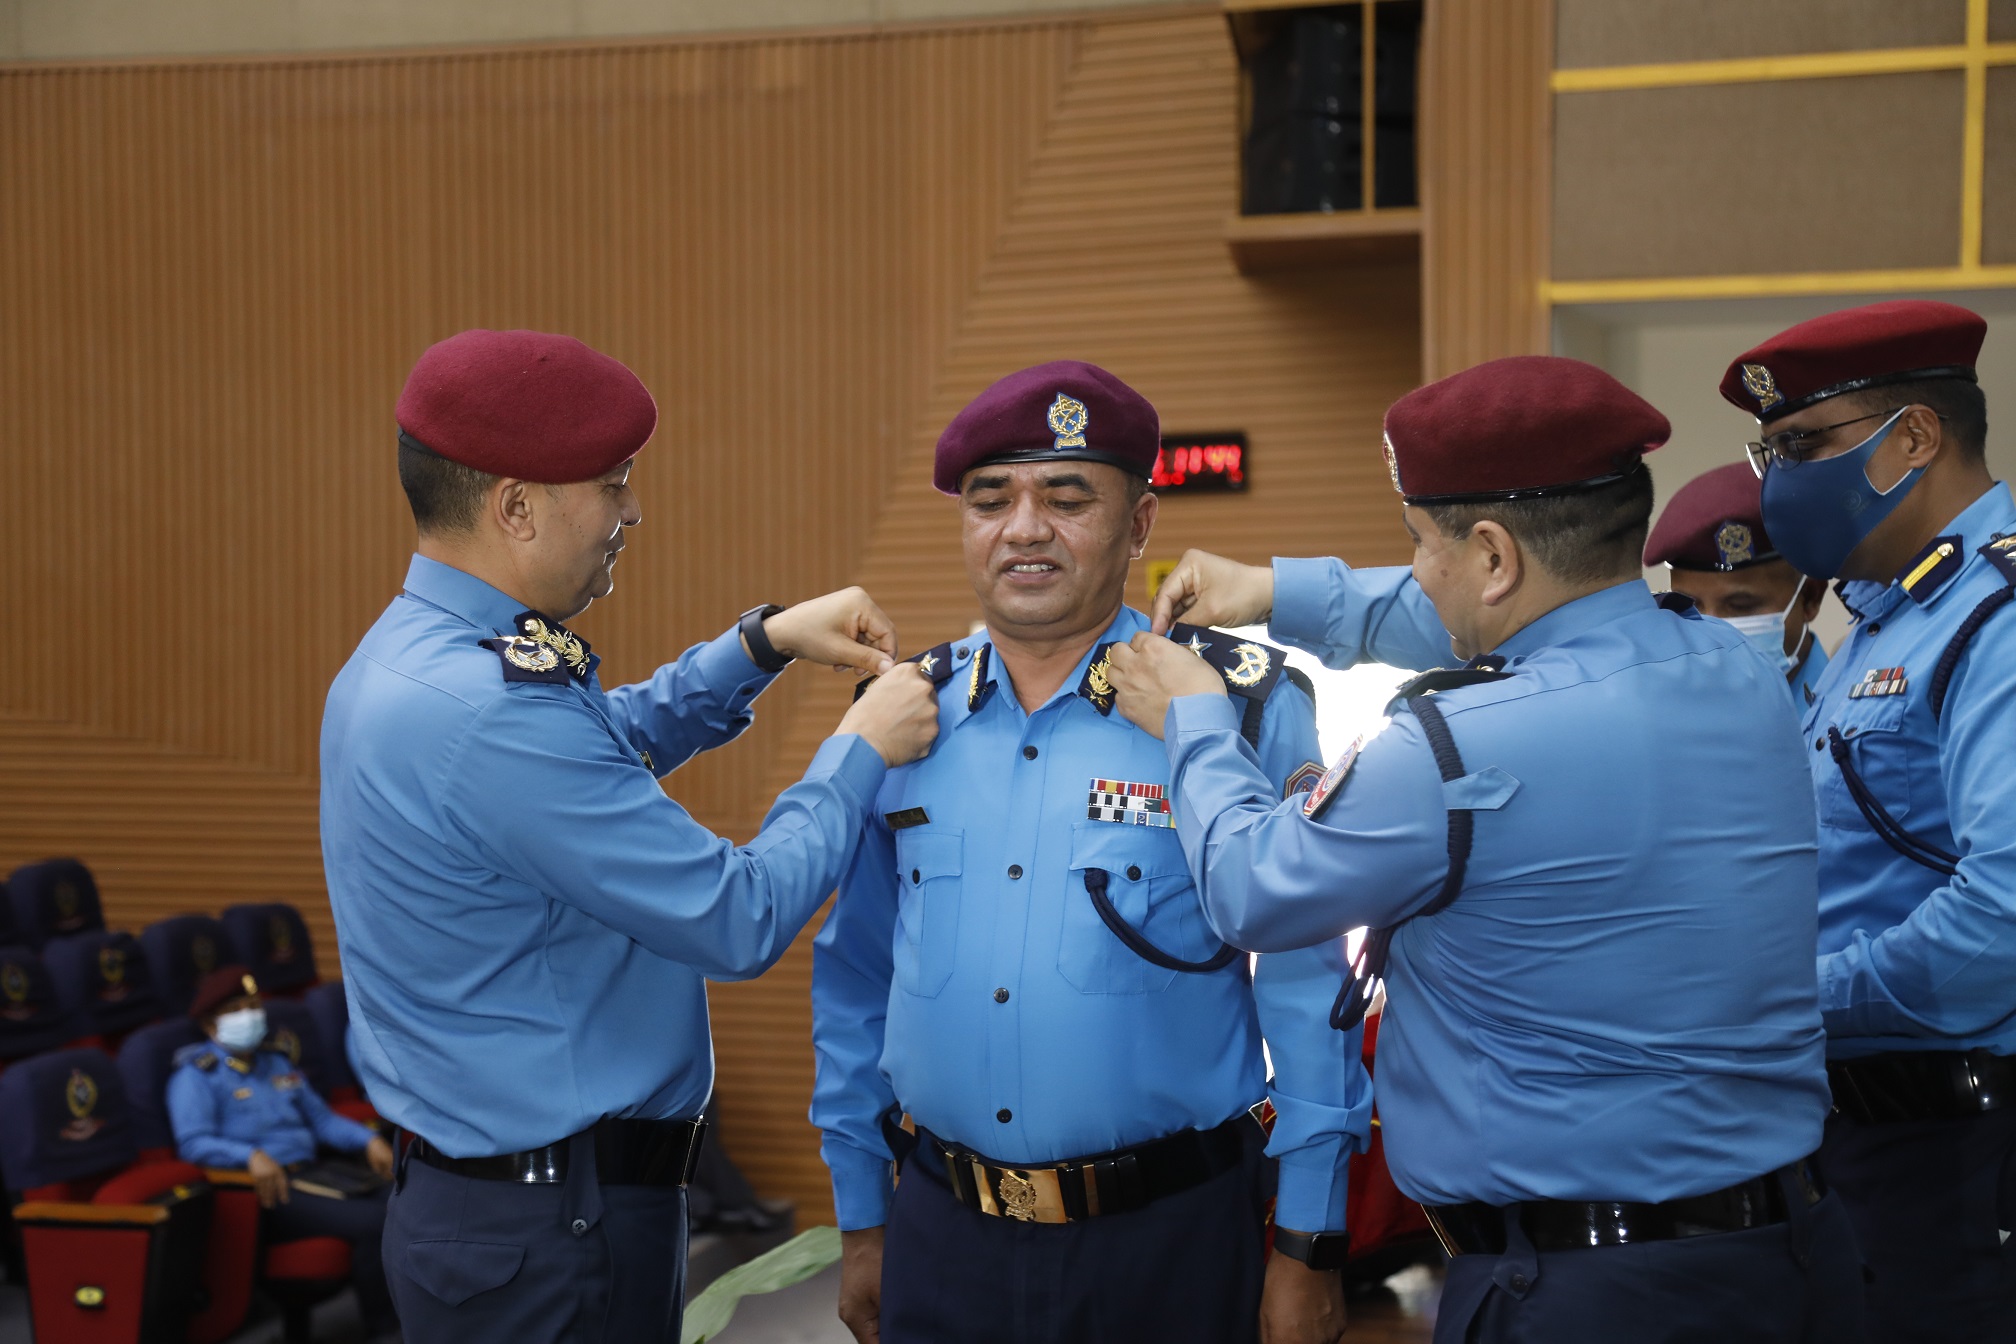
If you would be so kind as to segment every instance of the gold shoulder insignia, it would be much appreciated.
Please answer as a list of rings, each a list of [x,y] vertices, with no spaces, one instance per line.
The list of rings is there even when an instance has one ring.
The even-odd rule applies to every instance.
[[[206,1051],[195,1056],[190,1060],[191,1064],[200,1071],[214,1071],[218,1063],[218,1057],[214,1052]]]

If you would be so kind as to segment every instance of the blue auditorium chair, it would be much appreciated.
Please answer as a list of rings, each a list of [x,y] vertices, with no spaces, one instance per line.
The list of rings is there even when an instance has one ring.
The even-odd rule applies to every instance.
[[[92,1044],[89,1019],[64,1007],[43,959],[24,946],[0,947],[0,1066],[71,1044]]]
[[[166,1090],[177,1051],[206,1039],[196,1024],[185,1016],[173,1017],[140,1028],[127,1037],[117,1052],[117,1063],[128,1099],[129,1113],[137,1145],[143,1155],[174,1156],[176,1144],[166,1106]]]
[[[139,1162],[121,1079],[111,1060],[99,1050],[58,1051],[18,1063],[0,1075],[0,1174],[22,1198],[11,1212],[23,1242],[34,1337],[74,1344],[138,1344],[181,1338],[202,1297],[213,1196],[199,1169],[182,1162]]]
[[[208,915],[188,914],[156,922],[140,932],[140,944],[148,964],[151,983],[167,1014],[185,1014],[200,980],[214,968],[233,962],[230,941],[222,923]]]
[[[147,963],[136,938],[129,933],[100,930],[54,938],[42,948],[42,957],[63,1008],[87,1018],[91,1031],[103,1038],[111,1050],[128,1032],[164,1016],[164,1009],[152,986]]]
[[[105,928],[96,879],[82,862],[73,858],[56,858],[15,868],[5,882],[17,941],[38,950],[51,938]]]
[[[225,909],[220,916],[236,960],[247,967],[265,996],[294,996],[318,983],[313,945],[305,924],[296,907],[283,903],[239,904]]]

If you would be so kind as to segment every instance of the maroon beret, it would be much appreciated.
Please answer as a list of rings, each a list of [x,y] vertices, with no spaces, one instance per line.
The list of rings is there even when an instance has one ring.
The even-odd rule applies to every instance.
[[[1581,361],[1553,356],[1518,356],[1490,361],[1418,389],[1391,405],[1385,416],[1385,452],[1395,486],[1410,504],[1476,502],[1569,493],[1613,482],[1638,469],[1643,455],[1666,442],[1671,430],[1666,417],[1603,370]]]
[[[1877,303],[1835,312],[1793,326],[1743,354],[1730,365],[1719,387],[1727,401],[1767,423],[1831,397],[1880,386],[1934,378],[1976,379],[1975,364],[1986,333],[1986,320],[1963,307],[1936,301],[1908,300]]]
[[[221,1005],[234,999],[258,994],[256,983],[245,966],[233,964],[215,968],[199,982],[187,1013],[192,1019],[203,1017]]]
[[[1145,478],[1152,477],[1160,446],[1159,421],[1153,405],[1111,373],[1081,361],[1053,361],[1013,373],[991,385],[954,417],[937,442],[933,485],[946,494],[957,494],[964,474],[981,463],[1047,460],[1082,460],[1103,462]]]
[[[1697,477],[1674,494],[1651,530],[1642,560],[1647,567],[1664,564],[1676,569],[1726,572],[1779,558],[1764,527],[1761,508],[1761,482],[1747,462],[1738,460]]]
[[[651,394],[625,365],[571,337],[524,330],[477,330],[462,332],[430,347],[415,364],[394,411],[402,443],[489,474],[552,484],[590,480],[636,455],[653,433],[658,415]]]

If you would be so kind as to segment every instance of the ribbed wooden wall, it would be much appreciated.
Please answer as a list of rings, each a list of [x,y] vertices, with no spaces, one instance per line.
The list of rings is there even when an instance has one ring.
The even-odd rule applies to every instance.
[[[1411,265],[1243,279],[1219,238],[1233,203],[1234,68],[1219,14],[1193,10],[831,37],[150,66],[0,69],[0,473],[13,507],[0,547],[18,666],[0,690],[0,865],[76,852],[98,869],[115,924],[258,896],[300,902],[334,968],[315,834],[316,736],[326,683],[396,587],[411,540],[393,469],[391,405],[408,364],[427,343],[466,326],[529,326],[569,331],[633,364],[660,401],[662,427],[635,474],[646,517],[620,569],[618,592],[581,621],[614,682],[637,676],[757,600],[788,601],[858,580],[885,601],[914,649],[963,631],[976,613],[959,565],[953,509],[928,486],[931,442],[956,408],[996,376],[1043,358],[1089,357],[1140,386],[1174,429],[1246,428],[1256,459],[1249,495],[1168,502],[1149,558],[1204,544],[1247,557],[1328,551],[1381,562],[1405,551],[1377,447],[1380,410],[1418,378],[1418,275]],[[826,1216],[826,1186],[810,1126],[806,939],[770,977],[714,991],[723,1134],[759,1186]],[[707,824],[744,837],[845,707],[841,679],[796,669],[767,697],[749,738],[674,775],[670,789]]]
[[[1549,251],[1550,98],[1547,81],[1554,62],[1553,0],[1432,0],[1426,9],[1421,92],[1421,172],[1425,221],[1423,260],[1424,377],[1437,379],[1491,358],[1549,352],[1549,311],[1540,294]]]

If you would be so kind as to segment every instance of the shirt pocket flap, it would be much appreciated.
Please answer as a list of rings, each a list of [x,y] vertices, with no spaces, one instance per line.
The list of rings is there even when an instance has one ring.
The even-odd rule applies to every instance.
[[[1074,870],[1100,869],[1139,878],[1190,877],[1184,855],[1173,828],[1142,826],[1088,820],[1073,824],[1070,867]]]
[[[959,876],[962,870],[963,832],[955,830],[921,830],[897,832],[896,843],[899,871],[903,880],[913,885],[920,885],[935,878]]]
[[[428,1292],[450,1306],[456,1306],[481,1293],[510,1283],[522,1265],[524,1250],[521,1246],[505,1243],[455,1240],[417,1240],[406,1245],[404,1271]]]

